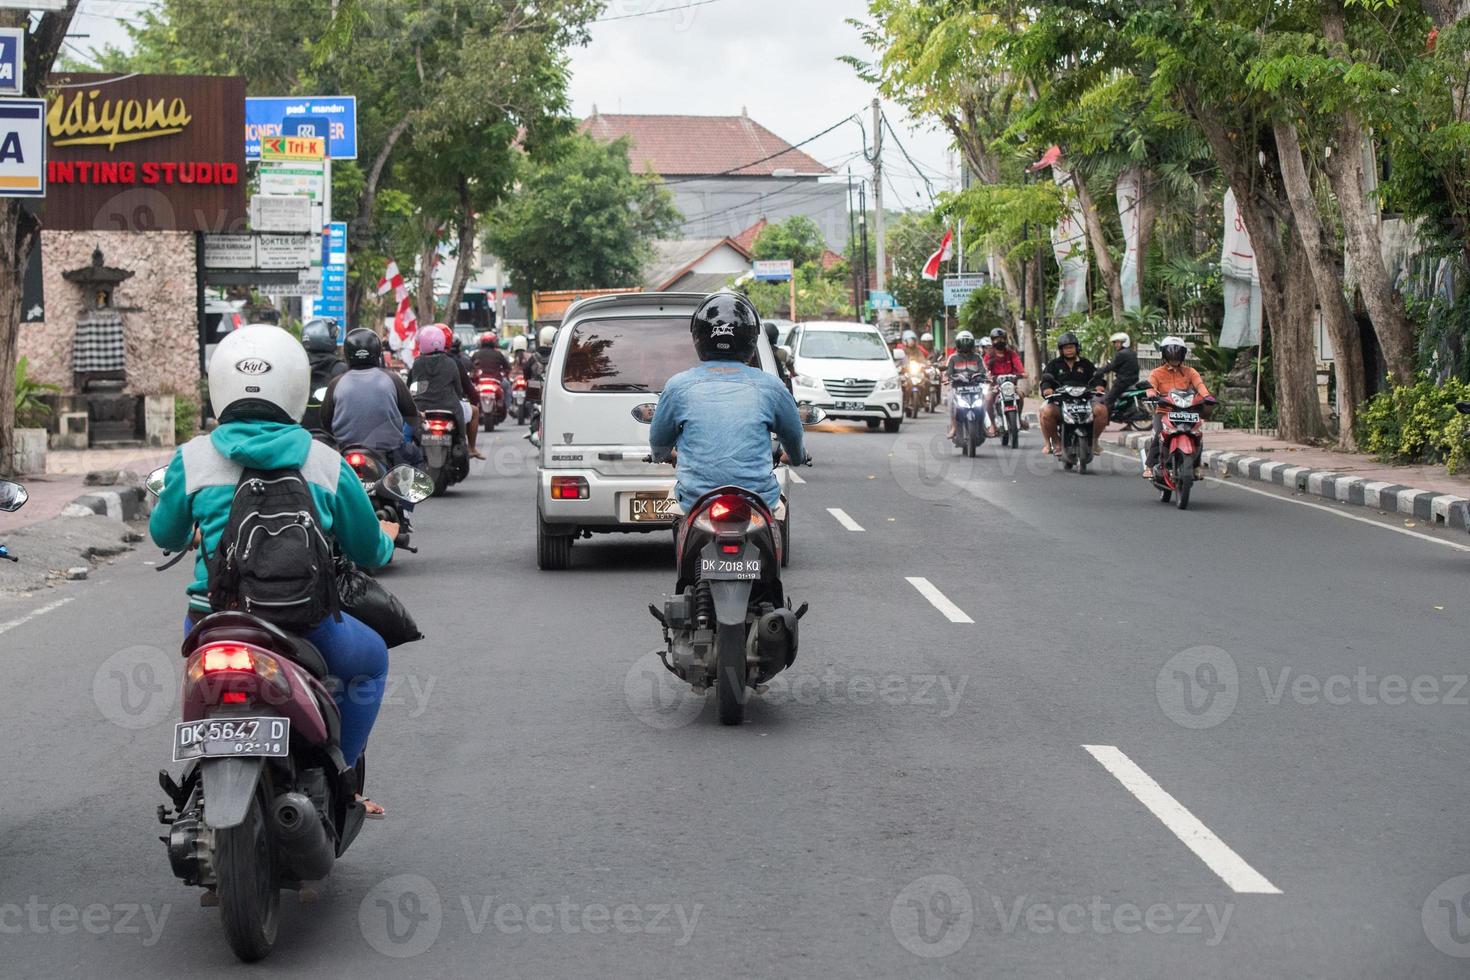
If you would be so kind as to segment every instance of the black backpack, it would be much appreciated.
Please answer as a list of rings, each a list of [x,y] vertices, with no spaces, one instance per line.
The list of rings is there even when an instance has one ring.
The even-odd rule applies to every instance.
[[[340,615],[332,546],[323,531],[308,484],[298,469],[261,470],[246,468],[237,483],[228,521],[216,552],[207,564],[210,602],[214,610],[243,610],[288,631],[309,631],[328,616]]]

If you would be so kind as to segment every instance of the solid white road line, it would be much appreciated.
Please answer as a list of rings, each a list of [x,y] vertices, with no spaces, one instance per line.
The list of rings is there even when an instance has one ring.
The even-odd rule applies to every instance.
[[[951,601],[926,578],[922,577],[906,577],[907,581],[952,623],[972,624],[973,620],[962,610]]]
[[[1281,894],[1280,890],[1253,868],[1115,746],[1105,745],[1083,745],[1085,749],[1235,892],[1258,894]]]
[[[789,477],[792,482],[799,485],[807,483],[799,474],[798,474],[793,470],[789,472]]]
[[[1342,509],[1296,498],[1245,485],[1241,481],[1249,478],[1239,477],[1226,480],[1213,477],[1203,477],[1206,482],[1260,495],[1274,499],[1315,509],[1346,519],[1391,531],[1464,552],[1470,552],[1470,546],[1346,512]],[[1106,450],[1107,454],[1137,460],[1136,453],[1128,454]]]
[[[76,596],[69,596],[51,602],[35,609],[20,617],[0,624],[0,634],[7,632],[64,605],[73,600]]]
[[[840,508],[827,508],[827,511],[845,528],[850,531],[861,532],[866,530],[860,525],[843,510]]]

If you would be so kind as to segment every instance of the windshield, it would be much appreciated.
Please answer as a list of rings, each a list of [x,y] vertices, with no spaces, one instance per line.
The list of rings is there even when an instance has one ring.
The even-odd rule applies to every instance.
[[[565,390],[575,392],[624,392],[659,393],[672,376],[698,364],[698,358],[690,337],[687,317],[640,317],[580,321],[572,329],[562,370],[562,383]]]
[[[861,330],[811,330],[803,333],[798,354],[803,357],[845,360],[889,360],[891,355],[877,331]]]

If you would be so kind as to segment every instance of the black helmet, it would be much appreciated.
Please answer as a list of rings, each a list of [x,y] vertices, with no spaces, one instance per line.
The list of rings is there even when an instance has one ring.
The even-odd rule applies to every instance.
[[[736,293],[719,292],[705,298],[691,318],[691,333],[700,360],[722,360],[747,361],[755,349],[761,327],[758,313],[748,299]]]
[[[996,327],[990,331],[989,336],[993,343],[995,342],[1008,343],[1008,332],[1003,327]]]
[[[1057,340],[1057,348],[1059,354],[1063,347],[1070,345],[1077,347],[1080,353],[1080,343],[1075,333],[1068,331],[1060,335]]]
[[[382,341],[375,332],[366,328],[357,328],[347,333],[344,343],[344,357],[351,369],[361,369],[379,367],[382,363]]]
[[[453,333],[450,342],[450,351],[454,354],[458,354],[462,352],[463,347],[463,343],[462,339],[458,333]]]
[[[302,328],[301,337],[302,346],[310,353],[334,353],[337,346],[337,325],[334,320],[327,318],[316,318],[307,322]]]
[[[955,335],[954,342],[956,352],[966,354],[973,354],[976,346],[976,341],[974,336],[969,330],[962,330]]]
[[[779,329],[776,323],[772,321],[764,321],[762,325],[766,336],[769,343],[773,348],[777,345],[779,337]]]

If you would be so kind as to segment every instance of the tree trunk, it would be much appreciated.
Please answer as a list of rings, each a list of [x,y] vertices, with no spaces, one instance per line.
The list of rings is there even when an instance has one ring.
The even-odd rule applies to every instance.
[[[1291,288],[1310,275],[1290,211],[1281,201],[1267,173],[1255,160],[1259,147],[1254,139],[1237,142],[1237,133],[1227,130],[1226,115],[1215,106],[1202,103],[1191,89],[1182,93],[1190,114],[1201,128],[1222,171],[1234,191],[1240,213],[1249,234],[1258,265],[1264,311],[1271,333],[1279,435],[1290,442],[1315,442],[1327,435],[1317,398],[1314,341],[1312,330],[1312,290]],[[1278,224],[1278,214],[1287,224],[1285,236]]]
[[[1094,254],[1096,266],[1107,290],[1114,320],[1120,323],[1124,318],[1124,304],[1119,270],[1109,249],[1103,226],[1097,212],[1096,206],[1084,179],[1075,171],[1071,171],[1071,180],[1084,216],[1088,237]]]
[[[1336,151],[1327,162],[1326,170],[1339,204],[1347,252],[1351,259],[1358,287],[1394,383],[1401,385],[1412,384],[1414,372],[1414,330],[1392,285],[1383,261],[1376,217],[1363,192],[1362,148],[1364,133],[1357,114],[1346,108],[1340,116]],[[1343,47],[1346,57],[1345,24],[1340,0],[1332,0],[1323,11],[1324,32],[1328,40]]]
[[[351,228],[353,247],[352,254],[354,258],[368,250],[374,225],[373,215],[380,181],[384,170],[396,144],[408,129],[412,116],[406,113],[390,130],[365,178],[364,189],[357,217]],[[367,286],[359,276],[356,286],[350,290],[348,298],[347,321],[350,326],[356,324]]]
[[[469,278],[476,251],[477,217],[472,207],[468,179],[461,174],[458,181],[459,197],[459,212],[456,230],[456,267],[446,302],[446,320],[452,324],[457,315],[461,299]]]
[[[434,294],[434,271],[437,264],[437,249],[439,240],[438,227],[431,223],[426,226],[426,244],[422,247],[418,256],[418,279],[416,301],[416,313],[419,324],[428,324],[436,322]]]
[[[1353,434],[1357,409],[1365,396],[1361,342],[1358,326],[1344,297],[1342,278],[1306,171],[1296,126],[1288,120],[1279,118],[1273,126],[1285,188],[1304,248],[1305,259],[1316,287],[1315,291],[1332,343],[1338,390],[1339,428],[1338,446],[1346,451],[1356,448]]]

